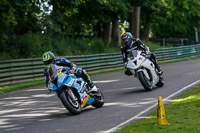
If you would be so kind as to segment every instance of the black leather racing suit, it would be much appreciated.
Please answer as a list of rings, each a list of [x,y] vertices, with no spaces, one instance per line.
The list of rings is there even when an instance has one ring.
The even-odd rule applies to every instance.
[[[129,43],[131,43],[131,47],[127,46],[128,45],[121,47],[121,50],[123,58],[123,62],[126,63],[127,63],[128,59],[127,61],[128,49],[131,49],[142,50],[148,54],[150,54],[149,59],[153,62],[155,66],[158,71],[161,71],[160,67],[158,65],[156,58],[154,54],[150,52],[148,47],[144,45],[144,44],[140,39],[136,38],[135,38]],[[125,73],[126,75],[130,75],[126,73],[128,72],[127,71]]]

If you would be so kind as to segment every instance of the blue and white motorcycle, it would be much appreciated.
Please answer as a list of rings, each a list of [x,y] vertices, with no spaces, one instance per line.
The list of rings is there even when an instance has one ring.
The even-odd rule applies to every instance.
[[[79,114],[81,113],[81,109],[91,105],[94,107],[99,108],[103,106],[104,102],[104,98],[99,88],[98,87],[96,91],[89,92],[89,87],[85,81],[81,78],[79,78],[72,73],[68,70],[62,67],[58,66],[52,63],[49,71],[51,80],[48,85],[48,89],[51,91],[55,92],[60,99],[67,110],[71,113],[75,115]]]

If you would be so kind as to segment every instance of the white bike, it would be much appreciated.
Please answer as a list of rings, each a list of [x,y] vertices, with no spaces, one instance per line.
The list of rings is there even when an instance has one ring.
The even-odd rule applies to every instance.
[[[130,49],[129,51],[128,58],[128,62],[125,67],[133,73],[134,73],[135,77],[138,77],[142,85],[147,91],[151,91],[154,86],[161,87],[165,84],[164,83],[163,74],[159,75],[157,69],[155,67],[154,63],[147,58],[145,52],[138,50]]]

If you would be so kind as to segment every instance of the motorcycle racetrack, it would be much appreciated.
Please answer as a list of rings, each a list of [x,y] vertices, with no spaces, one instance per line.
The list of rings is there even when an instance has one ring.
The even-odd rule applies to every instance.
[[[160,88],[155,88],[151,91],[148,92],[144,90],[138,79],[131,76],[126,76],[123,71],[109,73],[92,76],[91,79],[100,87],[105,99],[105,105],[101,108],[96,108],[89,106],[83,109],[80,115],[71,115],[65,108],[55,94],[48,94],[47,88],[44,86],[34,87],[5,94],[0,94],[0,133],[53,133],[57,132],[62,133],[105,133],[114,132],[126,126],[151,113],[157,109],[157,104],[158,96],[162,96],[164,103],[168,102],[188,90],[192,88],[200,83],[200,58],[199,60],[195,60],[176,63],[161,65],[164,74],[165,85]]]

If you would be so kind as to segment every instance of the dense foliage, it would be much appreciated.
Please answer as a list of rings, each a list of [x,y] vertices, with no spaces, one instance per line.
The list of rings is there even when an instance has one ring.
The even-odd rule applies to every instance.
[[[28,58],[41,57],[42,53],[50,50],[57,55],[63,55],[86,54],[107,52],[120,51],[120,34],[126,31],[130,31],[130,26],[136,22],[135,20],[131,19],[132,15],[131,15],[137,7],[140,7],[140,25],[136,28],[140,28],[140,37],[144,40],[148,41],[149,36],[157,38],[185,38],[194,39],[194,27],[198,28],[200,21],[200,1],[194,0],[127,0],[49,0],[0,0],[0,60],[15,58]]]

